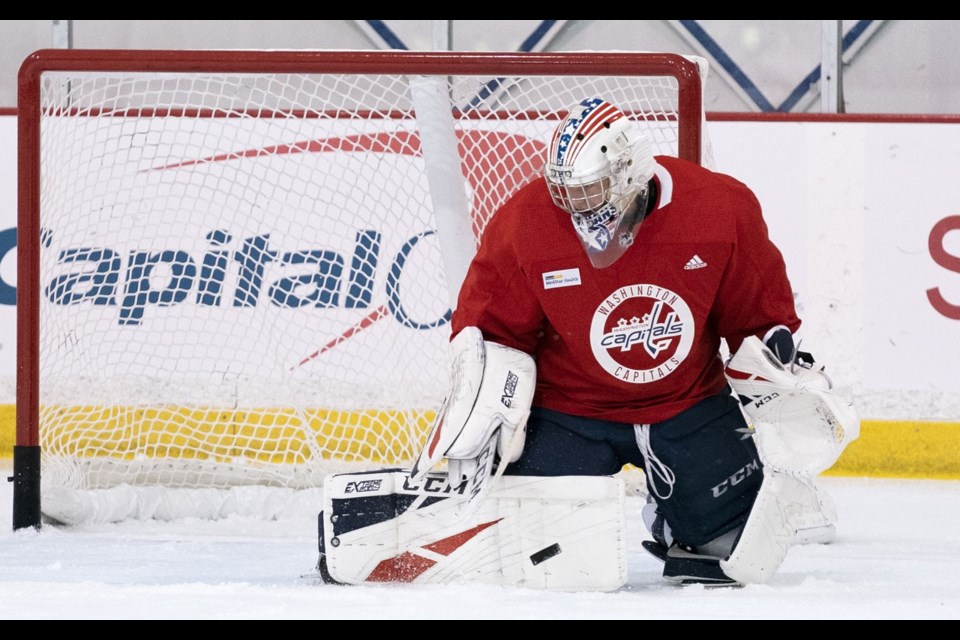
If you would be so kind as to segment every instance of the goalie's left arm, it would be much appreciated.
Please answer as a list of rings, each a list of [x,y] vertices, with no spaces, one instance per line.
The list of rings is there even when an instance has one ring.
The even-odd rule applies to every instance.
[[[791,336],[768,335],[765,344],[755,337],[747,338],[727,363],[725,372],[730,385],[740,398],[744,411],[754,426],[758,447],[764,464],[780,471],[811,477],[823,472],[835,463],[847,445],[859,436],[860,420],[852,399],[835,387],[822,365],[815,363],[809,354],[793,350]],[[789,349],[791,356],[784,362],[779,351]]]

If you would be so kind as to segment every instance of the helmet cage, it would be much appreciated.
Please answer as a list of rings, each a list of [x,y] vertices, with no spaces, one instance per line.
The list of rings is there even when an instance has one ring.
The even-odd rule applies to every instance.
[[[568,184],[551,180],[547,181],[551,197],[555,205],[574,215],[583,215],[598,211],[610,203],[612,193],[610,176],[599,176],[597,179],[580,183]]]
[[[655,167],[650,141],[640,128],[618,108],[600,98],[590,98],[570,108],[567,116],[558,126],[548,150],[548,160],[544,166],[543,173],[553,204],[571,214],[572,222],[592,262],[610,264],[609,255],[616,253],[614,260],[631,244],[638,218],[632,214],[645,193]],[[600,252],[608,256],[601,259]]]

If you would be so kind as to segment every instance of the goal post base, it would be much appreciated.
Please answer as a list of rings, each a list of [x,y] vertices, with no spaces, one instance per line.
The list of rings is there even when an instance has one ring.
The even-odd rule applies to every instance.
[[[13,475],[7,479],[13,483],[13,513],[12,524],[14,530],[29,528],[39,528],[41,524],[40,465],[41,453],[41,448],[37,446],[15,446],[13,453]]]

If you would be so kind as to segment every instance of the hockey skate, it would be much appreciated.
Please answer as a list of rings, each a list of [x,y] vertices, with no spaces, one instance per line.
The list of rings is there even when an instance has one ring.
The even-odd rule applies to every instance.
[[[642,517],[653,539],[641,542],[645,550],[664,563],[663,576],[668,581],[682,585],[699,584],[718,586],[741,586],[738,582],[732,579],[723,572],[719,563],[722,558],[697,551],[680,544],[673,540],[669,525],[657,510],[656,503],[649,498],[643,509]]]
[[[667,581],[683,585],[699,584],[713,586],[725,586],[734,587],[742,585],[724,574],[719,564],[720,558],[697,553],[686,549],[676,543],[668,547],[656,541],[649,540],[642,543],[643,548],[664,563],[663,576]]]

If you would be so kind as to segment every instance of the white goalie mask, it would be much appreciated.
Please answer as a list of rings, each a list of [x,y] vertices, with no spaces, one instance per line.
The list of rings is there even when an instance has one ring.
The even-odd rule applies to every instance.
[[[604,268],[614,263],[631,245],[647,205],[648,185],[654,174],[655,163],[650,141],[637,124],[614,105],[600,98],[589,98],[571,107],[566,118],[559,123],[551,140],[543,172],[554,204],[571,214],[572,222],[594,268]]]

